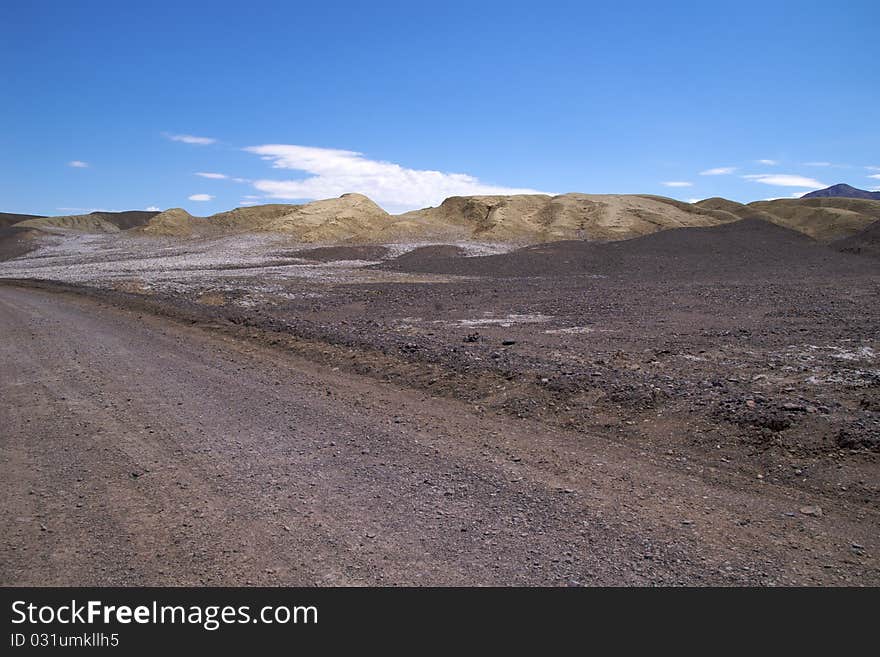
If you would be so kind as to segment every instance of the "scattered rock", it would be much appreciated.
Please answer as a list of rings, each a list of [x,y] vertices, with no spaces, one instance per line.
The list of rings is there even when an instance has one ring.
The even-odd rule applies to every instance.
[[[804,506],[799,509],[799,511],[801,514],[813,517],[819,517],[823,516],[823,509],[819,506]]]

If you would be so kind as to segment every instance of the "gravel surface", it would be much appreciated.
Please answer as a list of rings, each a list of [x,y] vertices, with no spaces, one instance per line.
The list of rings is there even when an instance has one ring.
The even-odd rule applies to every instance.
[[[318,458],[314,432],[334,433],[322,419],[346,415],[348,444],[376,453],[365,441],[377,427],[416,430],[426,461],[400,454],[410,472],[427,473],[434,463],[451,477],[467,468],[464,518],[490,507],[530,521],[518,543],[495,522],[471,549],[497,550],[492,578],[477,556],[462,558],[474,567],[456,571],[454,556],[391,563],[399,552],[376,552],[384,561],[327,581],[409,583],[700,583],[877,583],[876,542],[880,502],[880,265],[876,259],[817,244],[804,236],[758,221],[746,221],[710,229],[681,229],[614,244],[563,242],[516,250],[496,245],[303,246],[270,234],[186,241],[120,236],[59,235],[41,240],[39,250],[0,264],[0,278],[19,279],[30,289],[0,287],[6,307],[5,413],[15,416],[28,449],[37,450],[42,429],[25,400],[40,404],[41,380],[65,377],[67,387],[94,370],[100,373],[84,395],[107,395],[110,410],[88,423],[97,401],[61,413],[62,401],[45,411],[47,426],[59,435],[78,422],[88,424],[84,436],[125,431],[171,414],[165,440],[178,451],[216,447],[230,461],[222,428],[247,436],[250,424],[272,436],[310,435],[297,456]],[[410,511],[424,510],[417,485],[374,473],[376,499],[393,500],[398,534],[419,526],[421,546],[441,541],[450,555],[467,553],[460,540],[475,539],[470,527],[449,544],[450,525],[416,523]],[[357,498],[362,463],[323,461],[314,471]],[[506,484],[552,480],[556,497],[533,487],[522,499],[486,468],[489,462],[531,471]],[[272,581],[319,583],[320,569],[276,580],[253,576],[249,569],[210,574],[210,582]],[[231,486],[213,498],[217,514],[248,506]],[[139,372],[122,405],[116,393],[127,371]],[[291,393],[273,368],[307,378]],[[205,348],[219,360],[195,366],[186,354]],[[275,494],[262,478],[250,488],[234,479],[251,496]],[[331,543],[342,541],[328,513],[319,518]],[[315,393],[315,405],[305,416],[290,410]],[[26,355],[35,361],[30,379],[17,379]],[[166,370],[137,369],[150,353]],[[60,443],[49,441],[43,467],[48,470]],[[174,336],[180,348],[153,342],[155,333]],[[198,403],[200,418],[177,416]],[[658,545],[674,550],[674,557],[654,555]],[[180,503],[171,495],[159,504],[164,510]],[[445,486],[443,496],[458,499],[455,486]],[[233,481],[228,463],[217,480]],[[616,464],[615,476],[603,477],[609,463]],[[39,315],[52,330],[34,328]],[[408,575],[398,567],[422,562]],[[77,370],[79,354],[94,354]],[[254,466],[262,458],[252,439]],[[646,536],[652,548],[633,547]],[[106,345],[128,345],[118,353]]]
[[[473,413],[466,404],[314,366],[314,362],[201,329],[71,296],[3,286],[0,290],[0,327],[8,337],[0,346],[3,441],[3,533],[0,581],[5,585],[326,584],[877,584],[876,509],[736,476],[718,479],[669,467],[664,455],[600,437],[549,428],[540,423]]]

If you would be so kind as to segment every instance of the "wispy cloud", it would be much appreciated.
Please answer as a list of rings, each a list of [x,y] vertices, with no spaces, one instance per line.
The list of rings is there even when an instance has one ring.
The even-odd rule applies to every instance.
[[[866,166],[865,169],[873,171],[880,171],[880,166]]]
[[[208,179],[223,180],[229,180],[238,183],[249,183],[254,181],[249,179],[240,177],[231,177],[225,174],[213,172],[197,172],[193,175]]]
[[[185,134],[166,134],[167,138],[173,141],[181,142],[189,144],[204,145],[210,145],[216,143],[217,140],[213,138],[189,135]]]
[[[308,176],[290,180],[274,180],[264,179],[253,181],[254,187],[272,198],[293,200],[337,197],[345,193],[354,192],[366,195],[389,211],[402,211],[440,204],[446,197],[461,195],[479,195],[538,194],[543,192],[526,188],[513,188],[485,183],[472,175],[429,170],[410,169],[395,163],[367,159],[361,152],[286,144],[268,144],[248,147],[243,150],[259,155],[265,160],[272,162],[272,168],[302,171]]]
[[[842,169],[852,169],[853,165],[842,163],[838,163],[823,161],[812,161],[803,163],[804,166],[815,167],[829,168]]]
[[[693,182],[683,181],[668,181],[660,183],[664,186],[674,188],[680,188],[689,187],[693,186]]]
[[[779,164],[779,161],[771,159],[760,159],[755,161],[759,164],[760,164],[768,166],[775,166]]]
[[[802,176],[790,174],[757,174],[755,175],[746,175],[742,178],[764,184],[778,186],[800,187],[810,189],[820,189],[828,186],[827,185],[814,179]]]
[[[874,179],[880,179],[880,174],[872,174],[867,177]]]
[[[158,212],[162,209],[156,206],[149,206],[144,209],[146,211]]]
[[[209,194],[200,193],[198,194],[189,195],[188,199],[194,201],[209,201],[216,197]]]
[[[701,171],[699,175],[707,176],[728,175],[733,173],[738,169],[735,167],[717,167]]]
[[[87,168],[90,166],[88,162],[77,160],[73,160],[68,162],[68,166],[74,168]]]

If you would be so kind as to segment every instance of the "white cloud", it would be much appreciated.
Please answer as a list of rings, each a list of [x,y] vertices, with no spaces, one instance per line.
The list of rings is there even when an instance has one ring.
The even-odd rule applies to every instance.
[[[260,201],[247,200],[243,200],[239,202],[240,207],[241,206],[247,206],[258,205]]]
[[[880,179],[880,174],[872,174],[867,177],[874,179]]]
[[[868,170],[876,171],[880,171],[880,166],[866,166],[865,168]]]
[[[86,162],[78,160],[75,160],[68,162],[68,166],[74,168],[88,168],[90,165]]]
[[[776,160],[768,159],[760,159],[755,161],[757,162],[757,163],[768,166],[775,166],[779,164],[780,163]]]
[[[532,189],[504,187],[485,183],[473,176],[467,174],[405,168],[398,164],[367,159],[362,153],[345,150],[282,144],[271,144],[248,147],[244,150],[261,156],[272,163],[273,168],[303,171],[309,176],[291,180],[271,180],[265,179],[253,181],[254,187],[271,198],[286,199],[318,199],[335,197],[352,192],[364,194],[390,211],[397,212],[439,204],[447,197],[461,195],[476,195],[537,194],[544,193]]]
[[[703,199],[697,198],[691,198],[687,200],[688,203],[693,204],[697,203]]]
[[[145,211],[158,212],[162,209],[156,206],[149,206],[145,208]]]
[[[197,172],[193,175],[208,179],[223,180],[230,180],[237,183],[248,183],[253,182],[249,179],[238,177],[231,177],[225,174],[220,173],[208,172]]]
[[[202,137],[183,134],[178,135],[166,135],[168,139],[189,144],[204,145],[208,145],[216,143],[217,139],[206,137]]]
[[[716,167],[718,168],[713,168],[700,172],[699,176],[700,175],[709,176],[722,175],[726,175],[734,173],[738,169],[735,167]]]
[[[667,181],[660,183],[664,186],[674,188],[690,187],[693,186],[693,183],[685,181]]]
[[[814,162],[805,162],[803,166],[820,167],[831,167],[833,163],[821,161],[816,161]]]
[[[742,178],[769,185],[781,186],[798,187],[813,189],[820,189],[828,186],[827,185],[814,179],[792,174],[759,174],[755,175],[746,175]]]
[[[196,201],[209,201],[216,197],[209,194],[200,193],[198,194],[194,194],[188,197],[189,200]]]

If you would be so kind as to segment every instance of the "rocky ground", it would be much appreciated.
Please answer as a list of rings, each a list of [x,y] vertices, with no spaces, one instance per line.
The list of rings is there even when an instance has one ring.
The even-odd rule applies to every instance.
[[[878,583],[876,535],[880,492],[880,262],[868,256],[838,252],[776,226],[749,221],[711,229],[683,229],[613,244],[557,243],[515,251],[499,245],[402,245],[304,248],[270,236],[187,242],[102,236],[58,237],[35,252],[0,265],[0,277],[51,280],[41,287],[67,290],[111,305],[181,320],[213,335],[260,345],[273,352],[319,364],[326,376],[352,376],[416,395],[412,407],[398,409],[394,422],[418,418],[428,399],[454,404],[455,413],[494,426],[493,445],[521,426],[537,442],[536,465],[560,478],[585,459],[602,443],[630,454],[633,480],[647,463],[711,499],[699,511],[710,518],[724,497],[748,496],[760,511],[737,518],[740,549],[755,551],[776,564],[754,583]],[[688,495],[615,497],[613,509],[636,508],[640,518],[664,520]],[[830,559],[829,546],[809,545],[803,534],[837,535],[833,566],[816,565]],[[790,566],[806,553],[815,567],[808,577]],[[770,511],[763,502],[781,494],[791,501]],[[627,582],[628,565],[614,577],[593,580]],[[718,556],[715,537],[704,544]]]

